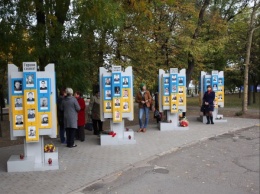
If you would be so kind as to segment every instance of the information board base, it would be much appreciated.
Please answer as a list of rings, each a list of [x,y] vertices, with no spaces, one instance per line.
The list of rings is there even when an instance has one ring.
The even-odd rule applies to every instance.
[[[179,125],[179,113],[171,113],[168,109],[167,114],[167,121],[163,122],[162,120],[159,124],[159,127],[160,131],[164,131],[181,130],[189,130],[189,127],[183,127]]]
[[[125,128],[124,125],[124,120],[121,121],[123,122],[117,123],[113,123],[112,119],[111,118],[110,123],[111,132],[115,134],[102,134],[100,137],[100,144],[101,146],[106,145],[116,145],[131,144],[135,144],[136,142],[136,140],[134,138],[134,131],[131,129]]]
[[[172,123],[164,122],[160,122],[159,127],[161,132],[162,131],[166,131],[181,130],[189,130],[189,127],[185,127],[177,126]]]
[[[57,170],[59,169],[58,156],[58,148],[53,152],[44,153],[44,137],[40,135],[40,140],[39,142],[29,143],[24,142],[24,158],[19,158],[22,156],[18,155],[12,155],[7,162],[7,172],[23,172],[36,171]],[[51,162],[49,160],[50,158]]]
[[[108,145],[117,145],[132,144],[136,144],[136,140],[134,138],[134,131],[131,129],[127,129],[129,130],[124,129],[123,134],[123,136],[119,136],[116,134],[113,138],[113,135],[107,135],[109,134],[103,135],[103,133],[100,137],[100,144],[101,146]]]

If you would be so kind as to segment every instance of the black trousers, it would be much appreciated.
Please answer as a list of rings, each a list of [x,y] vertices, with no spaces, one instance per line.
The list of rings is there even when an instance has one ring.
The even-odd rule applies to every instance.
[[[75,137],[76,139],[81,141],[85,141],[85,135],[84,126],[78,126],[78,130],[77,128],[75,132]]]
[[[67,143],[67,147],[72,147],[74,145],[75,131],[77,129],[73,128],[66,128]]]
[[[94,135],[99,135],[102,130],[103,122],[100,120],[98,120],[92,119],[94,132]]]

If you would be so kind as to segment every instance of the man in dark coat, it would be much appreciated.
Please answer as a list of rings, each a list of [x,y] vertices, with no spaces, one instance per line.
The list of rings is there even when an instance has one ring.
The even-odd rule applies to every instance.
[[[213,123],[214,125],[213,118],[212,112],[214,111],[214,107],[215,93],[212,89],[213,88],[209,85],[207,86],[207,90],[204,94],[203,99],[203,103],[205,106],[205,111],[207,119],[207,123],[205,124],[210,124],[210,121],[212,125]]]

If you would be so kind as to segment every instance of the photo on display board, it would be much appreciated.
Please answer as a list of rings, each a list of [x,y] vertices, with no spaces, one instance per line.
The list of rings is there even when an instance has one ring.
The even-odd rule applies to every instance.
[[[27,103],[30,104],[34,104],[35,100],[34,96],[34,92],[27,92]]]
[[[15,124],[18,128],[19,127],[23,126],[23,115],[16,115],[15,117],[16,121],[15,119]]]
[[[184,92],[184,87],[179,87],[178,89],[178,93],[181,94],[185,93]]]
[[[164,83],[165,85],[169,85],[169,78],[164,78]]]
[[[213,91],[218,91],[218,87],[217,84],[213,84]]]
[[[120,90],[121,90],[119,86],[115,86],[117,87],[114,87],[114,95],[116,96],[120,96]]]
[[[107,110],[111,110],[111,102],[106,102],[106,106],[105,109]]]
[[[222,94],[219,94],[218,96],[218,100],[223,100]]]
[[[119,74],[114,74],[114,83],[119,83],[120,79]]]
[[[172,101],[177,101],[177,96],[178,95],[174,94],[172,96]]]
[[[41,99],[40,97],[40,109],[44,110],[47,109],[48,109],[48,99],[46,97],[42,97]]]
[[[40,93],[47,93],[48,89],[47,84],[48,86],[47,80],[41,80],[39,81],[40,89]]]
[[[126,89],[124,89],[123,92],[123,98],[128,98],[129,96],[129,91]]]
[[[35,82],[34,81],[34,74],[27,74],[26,77],[26,87],[34,87]]]
[[[48,125],[49,123],[49,119],[48,114],[42,114],[41,117],[41,125],[44,126]]]
[[[223,90],[222,86],[218,86],[218,91],[221,91],[222,93]]]
[[[105,99],[111,99],[111,90],[105,90]]]
[[[210,85],[211,84],[211,80],[210,79],[206,79],[206,85]]]
[[[36,127],[34,126],[29,126],[28,129],[28,137],[31,138],[36,138]]]
[[[170,88],[166,87],[164,89],[164,95],[169,95],[169,89]]]
[[[184,77],[178,77],[178,84],[181,86],[185,85],[184,84]]]
[[[111,78],[107,78],[109,77],[105,78],[105,87],[111,87]]]
[[[115,111],[115,118],[116,120],[120,120],[120,112],[119,111]]]
[[[129,81],[127,77],[123,77],[123,84],[122,82],[123,87],[128,87]]]
[[[28,109],[28,113],[27,117],[29,121],[35,121],[35,109]]]
[[[167,104],[169,103],[169,97],[167,95],[165,98],[165,102],[164,100],[165,104]]]
[[[177,105],[175,104],[172,105],[172,110],[177,110]]]
[[[14,101],[15,109],[16,110],[22,110],[23,106],[23,102],[22,97],[18,97],[14,99],[15,103]]]
[[[175,93],[177,92],[177,86],[176,85],[172,85],[172,92]]]
[[[223,84],[222,78],[219,78],[218,80],[218,84],[221,85]]]
[[[183,104],[184,100],[182,96],[180,96],[179,99],[179,104]]]
[[[213,76],[212,79],[213,82],[217,82],[217,76]]]
[[[119,100],[118,98],[114,100],[115,103],[115,107],[120,107],[120,98]]]
[[[172,75],[172,81],[174,84],[177,80],[177,75]]]
[[[16,94],[21,93],[22,93],[22,81],[20,80],[14,80],[14,84],[13,82],[14,86],[14,93],[18,93]]]
[[[128,102],[124,102],[123,104],[123,108],[124,110],[128,110],[129,108],[129,103]]]

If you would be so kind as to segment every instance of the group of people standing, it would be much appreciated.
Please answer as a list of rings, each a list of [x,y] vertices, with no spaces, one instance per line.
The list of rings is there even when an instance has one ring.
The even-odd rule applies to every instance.
[[[85,118],[86,108],[85,100],[82,97],[79,91],[73,93],[72,88],[60,89],[60,94],[58,100],[58,116],[59,130],[60,140],[62,144],[67,144],[67,147],[72,148],[78,146],[74,143],[74,139],[82,141],[81,142],[85,141],[85,131],[84,133],[86,120]],[[93,126],[94,130],[94,134],[98,135],[102,129],[102,123],[100,119],[99,112],[100,101],[99,98],[99,92],[97,92],[93,98],[90,109],[92,113]],[[66,133],[66,138],[65,136]]]
[[[60,94],[58,100],[58,120],[60,128],[60,137],[61,143],[66,143],[69,148],[75,147],[77,146],[74,142],[75,139],[82,141],[85,141],[85,119],[86,105],[84,100],[81,96],[81,93],[77,91],[73,94],[72,88],[60,89]],[[150,110],[154,111],[158,110],[158,96],[155,96],[155,107],[153,104],[153,99],[150,93],[146,88],[146,84],[142,83],[140,85],[140,89],[137,93],[135,100],[138,104],[139,108],[138,116],[139,122],[139,128],[137,132],[146,132],[149,119],[149,114]],[[99,135],[102,131],[103,124],[100,118],[100,94],[97,90],[93,97],[89,107],[89,111],[93,122],[94,135]],[[203,105],[205,106],[205,110],[207,118],[207,124],[214,124],[213,119],[212,113],[214,110],[214,106],[215,92],[213,91],[211,86],[208,86],[203,98]],[[143,115],[145,119],[143,123]],[[65,136],[65,131],[66,133],[66,139]],[[158,118],[156,118],[158,123]]]

